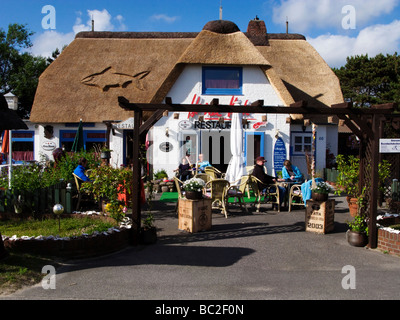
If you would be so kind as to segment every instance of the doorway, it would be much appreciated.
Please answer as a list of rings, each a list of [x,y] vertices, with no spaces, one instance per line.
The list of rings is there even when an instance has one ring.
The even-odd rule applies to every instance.
[[[213,166],[222,172],[226,172],[229,162],[232,156],[230,145],[230,131],[201,131],[201,153],[204,155],[204,159],[209,161],[212,166]]]

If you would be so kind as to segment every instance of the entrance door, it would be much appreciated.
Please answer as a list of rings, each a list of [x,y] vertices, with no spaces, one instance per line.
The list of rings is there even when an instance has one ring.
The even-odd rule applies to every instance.
[[[201,131],[201,152],[204,156],[204,160],[208,160],[214,167],[225,173],[232,155],[230,148],[230,131]]]
[[[246,132],[245,135],[245,152],[246,166],[251,166],[255,164],[255,159],[259,156],[264,156],[264,136],[265,136],[264,132]]]

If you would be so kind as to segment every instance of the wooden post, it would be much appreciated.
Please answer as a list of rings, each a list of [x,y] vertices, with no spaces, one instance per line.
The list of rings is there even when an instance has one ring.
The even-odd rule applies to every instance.
[[[377,248],[377,229],[376,225],[377,211],[378,189],[377,187],[379,182],[378,172],[379,156],[379,137],[380,115],[373,115],[372,120],[372,127],[373,135],[372,144],[371,167],[371,188],[369,210],[369,220],[368,224],[369,236],[369,240],[368,247],[373,248]]]
[[[134,114],[133,146],[133,180],[132,203],[132,222],[131,237],[131,241],[133,245],[137,245],[139,241],[139,236],[141,225],[141,186],[140,182],[141,176],[140,151],[140,127],[142,123],[142,111],[139,109],[135,109]]]

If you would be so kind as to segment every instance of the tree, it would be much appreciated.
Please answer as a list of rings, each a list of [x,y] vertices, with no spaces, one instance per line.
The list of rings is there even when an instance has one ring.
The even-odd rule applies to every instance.
[[[27,52],[21,53],[24,49],[29,49],[32,45],[30,38],[34,33],[28,30],[27,25],[14,24],[10,24],[7,33],[0,28],[0,92],[4,94],[12,91],[19,98],[19,102],[18,114],[22,117],[28,117],[32,106],[40,74],[44,71],[49,64],[44,57],[36,57]]]
[[[363,55],[347,58],[345,66],[338,69],[333,67],[333,70],[340,80],[342,90],[345,100],[353,102],[354,106],[363,107],[368,107],[372,105],[393,102],[400,102],[400,57],[396,53],[392,55],[387,55],[379,54],[371,59],[367,55]]]

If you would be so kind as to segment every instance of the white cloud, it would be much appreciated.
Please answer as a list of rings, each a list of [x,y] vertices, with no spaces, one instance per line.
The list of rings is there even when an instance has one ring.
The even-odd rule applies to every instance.
[[[171,23],[175,22],[178,18],[179,17],[175,16],[172,17],[165,14],[156,14],[152,16],[151,17],[150,19],[154,21],[163,21],[167,23]]]
[[[82,12],[77,12],[75,23],[72,27],[73,32],[67,33],[62,33],[55,30],[50,31],[46,31],[36,36],[36,37],[33,41],[33,46],[30,51],[35,55],[40,55],[48,58],[57,47],[61,50],[64,45],[68,45],[74,38],[77,33],[83,31],[90,31],[92,28],[92,18],[94,21],[94,27],[95,31],[103,31],[126,30],[126,26],[123,22],[125,18],[121,15],[117,15],[114,19],[106,9],[101,10],[87,10],[87,19],[86,23],[83,23],[82,16]],[[116,22],[117,27],[112,23]]]
[[[33,55],[46,57],[50,57],[53,51],[57,48],[61,51],[63,46],[67,45],[74,39],[75,35],[73,32],[65,34],[54,31],[46,31],[37,36],[33,41],[33,45],[30,51]]]
[[[347,5],[352,5],[355,9],[357,26],[364,27],[373,19],[389,13],[399,4],[400,0],[382,0],[378,1],[374,0],[323,0],[319,1],[311,0],[282,0],[279,5],[275,5],[273,9],[273,22],[277,24],[282,24],[288,18],[290,25],[291,32],[301,33],[308,32],[315,28],[323,28],[327,29],[332,27],[340,29],[342,25],[342,19],[347,15],[342,13],[342,8]]]
[[[315,38],[307,38],[308,42],[313,46],[331,67],[338,67],[343,66],[346,62],[346,57],[364,54],[367,54],[372,57],[380,53],[385,54],[392,54],[397,51],[398,53],[400,46],[400,20],[396,20],[391,23],[386,25],[375,25],[362,29],[356,37],[352,37],[339,35],[334,35],[328,34],[319,36]]]

